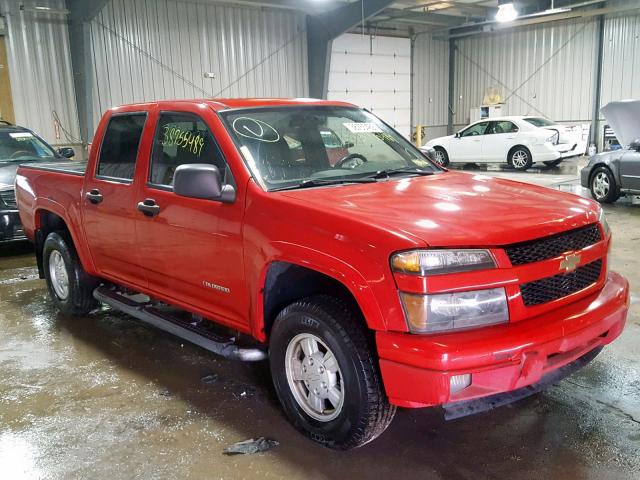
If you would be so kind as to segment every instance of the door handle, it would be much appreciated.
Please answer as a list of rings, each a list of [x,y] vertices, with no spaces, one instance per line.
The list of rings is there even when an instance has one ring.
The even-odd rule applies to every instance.
[[[103,200],[103,196],[98,189],[93,189],[88,192],[85,195],[88,200],[93,204],[98,204],[102,202]]]
[[[160,213],[160,206],[156,204],[155,199],[148,198],[142,201],[137,204],[137,209],[142,212],[145,216],[152,217]]]

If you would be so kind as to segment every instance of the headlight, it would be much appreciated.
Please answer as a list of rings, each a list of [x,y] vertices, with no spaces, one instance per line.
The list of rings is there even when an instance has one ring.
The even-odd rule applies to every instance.
[[[432,275],[477,270],[495,268],[496,266],[495,261],[489,251],[476,249],[465,249],[463,250],[416,250],[398,253],[391,257],[391,266],[394,271],[399,273],[419,275]]]
[[[504,288],[494,288],[494,289],[470,291],[466,292],[429,295],[402,293],[400,295],[406,318],[410,331],[414,333],[430,333],[507,323],[509,319],[507,299]]]
[[[605,237],[607,237],[608,236],[610,232],[610,228],[606,219],[605,215],[604,210],[600,209],[599,223],[601,224]]]
[[[549,142],[553,144],[557,144],[559,141],[559,134],[560,133],[556,132],[545,140],[547,142]]]

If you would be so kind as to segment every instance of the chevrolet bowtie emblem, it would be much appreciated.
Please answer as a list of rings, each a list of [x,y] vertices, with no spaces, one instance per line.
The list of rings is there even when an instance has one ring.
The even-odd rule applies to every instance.
[[[563,270],[567,273],[575,270],[579,263],[581,258],[580,255],[574,254],[570,254],[565,257],[560,263],[559,267],[561,271]]]

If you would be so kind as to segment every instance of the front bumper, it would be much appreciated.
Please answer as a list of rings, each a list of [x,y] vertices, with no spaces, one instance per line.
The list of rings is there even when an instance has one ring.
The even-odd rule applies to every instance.
[[[620,274],[610,273],[602,290],[580,300],[537,317],[509,324],[461,332],[428,336],[382,331],[376,333],[376,341],[385,388],[391,403],[399,406],[415,408],[469,400],[517,390],[540,381],[543,376],[570,363],[592,351],[613,341],[623,330],[629,305],[629,293],[628,282]],[[453,394],[450,393],[450,377],[463,374],[472,374],[471,385]]]
[[[580,174],[581,186],[585,188],[590,188],[589,181],[590,176],[592,168],[588,165],[582,169],[580,170]]]
[[[16,210],[0,210],[0,243],[27,240],[23,230],[18,211]]]

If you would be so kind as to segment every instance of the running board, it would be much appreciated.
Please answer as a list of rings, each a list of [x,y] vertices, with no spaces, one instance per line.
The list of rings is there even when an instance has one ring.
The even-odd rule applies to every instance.
[[[201,328],[190,323],[179,319],[166,312],[162,311],[146,302],[138,302],[114,290],[103,287],[98,287],[93,292],[93,296],[97,300],[153,326],[170,333],[214,353],[229,359],[245,361],[261,361],[267,359],[267,354],[265,350],[257,348],[241,348],[234,343],[234,339],[225,339],[208,330]]]

